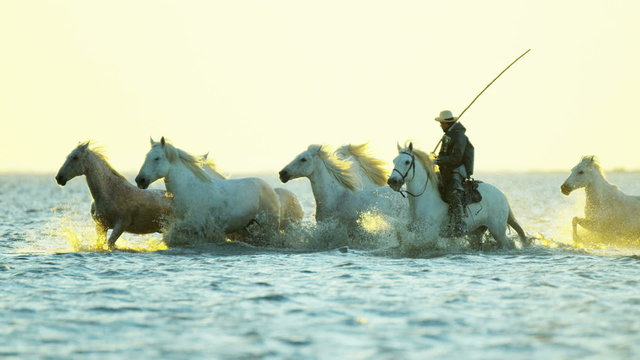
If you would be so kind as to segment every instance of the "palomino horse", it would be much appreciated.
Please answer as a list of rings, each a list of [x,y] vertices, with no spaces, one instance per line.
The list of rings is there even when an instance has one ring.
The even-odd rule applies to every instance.
[[[402,148],[398,146],[399,155],[394,159],[394,170],[388,181],[389,186],[399,192],[402,185],[406,185],[413,225],[421,227],[433,238],[437,238],[440,229],[448,224],[449,219],[448,212],[448,204],[443,201],[438,189],[439,175],[436,170],[434,162],[428,154],[420,150],[414,149],[410,142],[408,147]],[[493,186],[485,183],[480,183],[478,189],[483,197],[479,203],[468,205],[468,214],[464,219],[469,231],[470,241],[473,246],[481,246],[482,236],[487,229],[502,248],[515,248],[514,242],[506,236],[507,224],[516,230],[523,244],[527,243],[526,235],[515,219],[505,195]]]
[[[316,145],[310,145],[307,150],[301,153],[279,172],[280,180],[285,183],[292,179],[307,177],[310,181],[316,204],[316,210],[315,217],[318,222],[335,219],[351,228],[355,228],[362,212],[369,210],[377,210],[389,215],[397,215],[398,211],[397,207],[399,198],[396,194],[384,187],[373,190],[356,191],[359,182],[351,167],[351,163],[338,159],[334,153],[326,146]]]
[[[175,217],[182,219],[187,217],[203,229],[210,220],[226,234],[234,233],[244,229],[253,222],[257,222],[266,237],[275,234],[279,228],[280,216],[280,207],[278,196],[266,182],[258,178],[224,179],[213,177],[201,167],[204,165],[202,157],[196,157],[166,142],[163,136],[160,142],[151,141],[151,149],[148,153],[136,179],[139,188],[145,189],[156,180],[164,178],[167,191],[172,193]]]
[[[385,168],[385,162],[381,160],[377,159],[370,155],[367,142],[359,145],[353,144],[347,144],[342,146],[336,150],[336,154],[340,159],[354,162],[352,167],[362,184],[362,189],[367,190],[371,190],[382,186],[386,186],[386,181],[389,175],[387,170]]]
[[[584,156],[581,160],[571,171],[570,175],[561,186],[562,193],[567,196],[573,191],[579,188],[585,188],[586,197],[585,212],[585,218],[574,217],[572,223],[574,241],[579,240],[577,229],[578,224],[591,232],[604,233],[618,237],[636,239],[640,237],[640,222],[637,217],[640,212],[640,197],[627,195],[620,191],[617,186],[608,183],[597,159],[593,156]]]
[[[113,229],[107,243],[110,248],[114,248],[116,241],[123,232],[142,234],[161,232],[162,222],[171,212],[171,200],[165,196],[163,191],[142,191],[131,184],[124,177],[114,170],[99,151],[89,148],[89,141],[77,146],[68,156],[55,178],[58,184],[64,186],[68,181],[77,176],[85,175],[93,200],[91,207],[91,215],[95,223],[97,234],[102,241],[106,240],[107,229]]]

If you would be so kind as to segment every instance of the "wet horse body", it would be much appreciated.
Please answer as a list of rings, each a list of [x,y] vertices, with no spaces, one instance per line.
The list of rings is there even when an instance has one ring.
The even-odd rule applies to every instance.
[[[283,188],[274,188],[280,203],[281,213],[281,227],[285,229],[300,223],[303,220],[304,214],[301,204],[296,195],[292,192]],[[227,179],[227,177],[221,174],[214,163],[208,159],[208,154],[206,154],[202,157],[203,163],[202,169],[215,179]]]
[[[72,151],[56,176],[57,183],[63,186],[75,176],[85,175],[88,186],[93,199],[90,212],[95,224],[98,237],[103,241],[107,240],[107,233],[109,229],[113,229],[108,238],[107,245],[111,248],[115,248],[115,243],[123,232],[142,234],[161,232],[165,220],[171,213],[171,199],[167,197],[163,191],[155,190],[151,192],[146,192],[137,188],[111,167],[102,154],[89,148],[89,142],[80,145]]]
[[[262,235],[271,236],[276,234],[280,223],[280,206],[277,194],[265,181],[257,178],[225,179],[212,176],[202,168],[205,164],[201,158],[195,157],[171,145],[163,139],[159,142],[150,141],[152,146],[136,179],[139,188],[145,189],[157,179],[164,178],[166,188],[172,195],[175,218],[189,218],[195,230],[204,231],[210,223],[227,234],[232,234],[243,230],[254,221],[260,225]]]

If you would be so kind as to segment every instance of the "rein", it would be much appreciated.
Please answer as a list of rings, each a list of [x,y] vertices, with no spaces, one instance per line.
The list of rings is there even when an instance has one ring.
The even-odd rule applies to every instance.
[[[409,172],[412,171],[412,178],[415,177],[415,154],[406,152],[400,152],[403,154],[411,156],[411,163],[407,171],[403,174],[394,167],[393,172],[397,172],[402,178],[403,184],[406,182],[406,178]],[[401,190],[397,191],[404,197],[407,197],[405,193],[415,198],[423,195],[426,190],[427,186],[429,182],[429,174],[425,174],[427,179],[424,186],[423,190],[417,195],[412,193],[407,190]]]

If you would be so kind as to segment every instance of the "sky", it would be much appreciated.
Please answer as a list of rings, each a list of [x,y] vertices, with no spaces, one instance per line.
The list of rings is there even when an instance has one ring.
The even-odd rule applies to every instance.
[[[166,137],[178,147],[196,154],[209,153],[223,171],[231,174],[277,172],[310,144],[321,143],[334,145],[369,142],[374,155],[390,163],[397,153],[396,144],[411,138],[422,149],[432,150],[443,133],[433,118],[446,108],[457,114],[504,68],[527,49],[533,49],[495,82],[461,118],[476,151],[475,172],[491,171],[568,170],[584,155],[598,155],[604,168],[640,169],[638,111],[635,106],[640,94],[640,0],[439,1],[247,1],[182,1],[0,0],[0,172],[54,173],[78,142],[91,139],[104,147],[113,167],[123,172],[137,172],[149,147],[149,138]]]

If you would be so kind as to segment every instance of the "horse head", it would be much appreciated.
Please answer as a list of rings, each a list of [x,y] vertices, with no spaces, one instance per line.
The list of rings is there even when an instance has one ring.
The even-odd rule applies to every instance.
[[[303,177],[307,177],[312,174],[318,160],[318,154],[323,147],[320,145],[311,145],[309,148],[298,155],[279,172],[279,177],[282,182],[285,183],[292,179]]]
[[[393,160],[394,166],[392,172],[387,181],[387,184],[395,191],[399,191],[402,186],[406,183],[411,182],[415,175],[415,155],[413,152],[413,144],[410,142],[408,147],[402,149],[398,143],[398,156]]]
[[[86,172],[86,162],[89,144],[91,142],[87,141],[80,144],[68,155],[66,160],[59,170],[55,178],[59,185],[64,186],[68,181],[77,176],[84,175]]]
[[[581,160],[571,171],[571,173],[561,186],[561,191],[564,195],[568,195],[573,191],[577,189],[590,186],[596,176],[601,176],[601,170],[597,158],[594,156],[584,156]]]
[[[144,189],[148,188],[150,184],[157,180],[166,176],[169,172],[170,166],[170,162],[164,148],[167,146],[164,136],[162,137],[160,142],[156,142],[151,138],[151,149],[147,154],[144,162],[138,174],[135,179],[137,185],[140,189]]]

